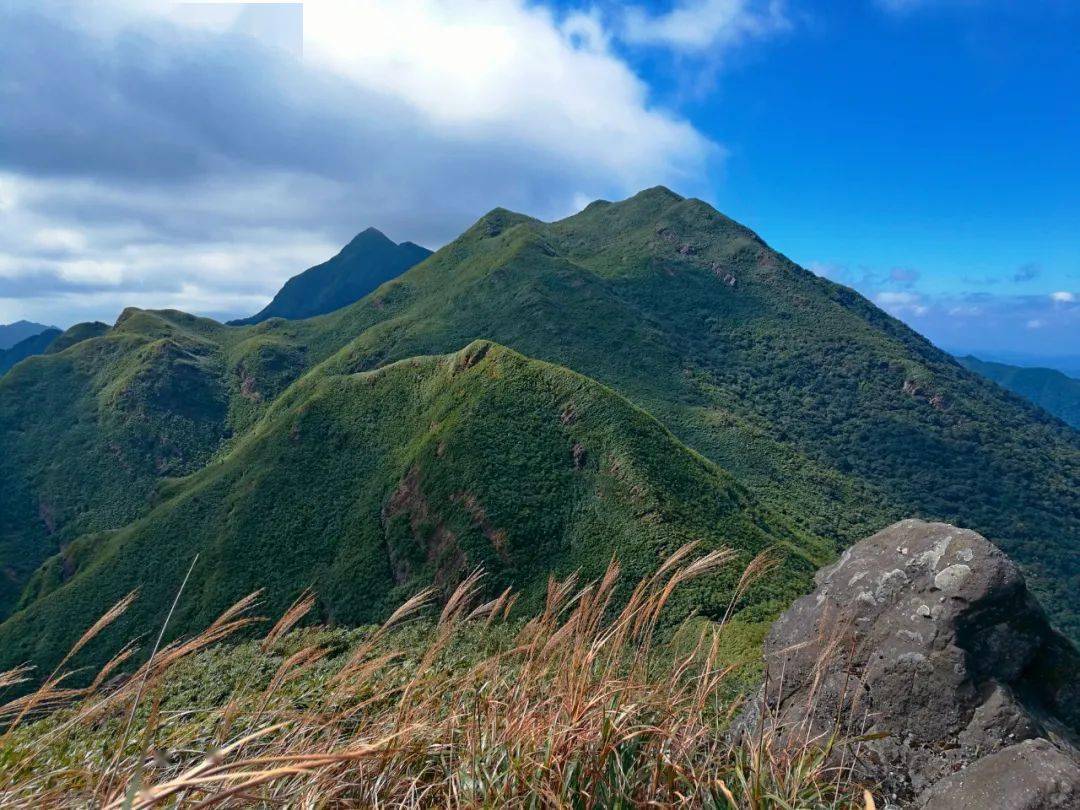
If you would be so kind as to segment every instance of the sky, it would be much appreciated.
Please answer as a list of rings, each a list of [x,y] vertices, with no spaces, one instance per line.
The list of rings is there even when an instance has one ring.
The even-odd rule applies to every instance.
[[[618,199],[658,183],[708,201],[805,267],[854,288],[949,351],[1059,366],[1080,356],[1080,5],[1066,0],[677,0],[640,4],[587,0],[308,0],[302,3],[4,0],[0,4],[0,323],[25,318],[62,326],[92,318],[112,322],[125,306],[176,308],[224,319],[258,311],[288,277],[328,257],[368,225],[436,249],[496,205],[552,220],[573,213],[594,198]]]

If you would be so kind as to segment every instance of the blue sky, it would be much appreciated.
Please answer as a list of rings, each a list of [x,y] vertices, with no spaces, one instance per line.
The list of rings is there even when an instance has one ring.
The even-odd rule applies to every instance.
[[[287,277],[324,258],[368,224],[436,248],[496,204],[548,218],[566,215],[594,197],[617,198],[658,182],[709,201],[806,267],[859,290],[947,349],[1025,360],[1080,355],[1080,5],[1068,0],[679,0],[650,3],[500,0],[315,0],[293,4],[10,0],[0,12],[0,323],[23,317],[64,325],[91,317],[111,321],[123,306],[174,307],[221,317],[256,311]]]

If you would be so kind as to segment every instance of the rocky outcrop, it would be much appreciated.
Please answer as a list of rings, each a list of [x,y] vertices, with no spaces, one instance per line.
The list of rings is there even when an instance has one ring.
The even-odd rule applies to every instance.
[[[887,798],[904,806],[935,808],[1080,808],[1080,761],[1075,744],[1080,727],[1080,653],[1051,628],[1015,564],[979,534],[945,524],[906,519],[855,545],[816,576],[817,590],[796,602],[773,626],[765,646],[767,675],[761,694],[737,726],[742,732],[763,727],[789,743],[822,742],[835,732],[851,742],[843,754],[861,779],[877,784]]]
[[[1041,810],[1045,808],[1080,809],[1080,765],[1075,758],[1044,739],[1030,739],[979,759],[961,771],[938,781],[928,792],[925,810],[973,810],[977,808],[1003,808],[1007,810]]]

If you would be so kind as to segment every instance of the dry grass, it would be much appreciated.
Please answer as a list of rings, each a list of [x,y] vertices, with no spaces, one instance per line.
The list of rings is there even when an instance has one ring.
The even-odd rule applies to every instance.
[[[87,688],[60,688],[69,677],[61,665],[36,692],[0,707],[7,728],[0,744],[0,806],[147,808],[156,806],[603,807],[632,806],[750,808],[872,807],[874,801],[837,766],[833,740],[817,741],[787,752],[765,735],[733,746],[723,733],[737,707],[722,697],[730,669],[718,659],[723,624],[712,625],[689,653],[674,657],[655,648],[654,637],[666,603],[679,584],[731,562],[725,550],[694,558],[688,545],[637,586],[623,608],[612,606],[620,569],[614,561],[598,582],[550,581],[545,609],[530,621],[505,624],[515,597],[509,590],[490,602],[478,603],[482,574],[468,576],[446,602],[422,650],[395,648],[395,628],[431,610],[432,592],[417,594],[344,655],[302,641],[281,658],[269,678],[242,677],[225,700],[212,705],[162,710],[162,696],[177,665],[250,624],[254,596],[241,601],[198,637],[165,645],[120,685],[107,686],[110,675],[133,654],[126,647]],[[510,643],[465,663],[448,655],[458,637],[488,626],[511,628]],[[257,651],[266,659],[315,604],[307,593],[271,628]],[[131,602],[123,601],[79,640],[84,646]],[[0,687],[24,681],[30,673],[23,669],[0,674]],[[740,585],[770,569],[768,558],[756,561]],[[79,750],[78,757],[56,757],[56,750]],[[298,631],[290,639],[318,637]]]

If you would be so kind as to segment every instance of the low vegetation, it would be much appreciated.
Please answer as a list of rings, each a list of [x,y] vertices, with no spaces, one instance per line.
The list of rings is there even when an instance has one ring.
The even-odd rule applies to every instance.
[[[228,637],[255,628],[257,595],[240,600],[199,635],[154,648],[142,665],[118,677],[137,655],[133,646],[123,647],[86,687],[69,686],[79,675],[64,668],[138,597],[126,597],[81,636],[71,654],[36,690],[0,707],[0,805],[144,807],[163,806],[382,806],[568,807],[873,808],[872,794],[852,782],[849,769],[861,742],[829,736],[780,745],[772,736],[751,736],[733,745],[725,734],[756,665],[735,656],[740,628],[728,618],[687,624],[672,638],[661,633],[662,615],[675,593],[695,580],[733,563],[737,555],[721,548],[696,556],[692,543],[678,550],[618,606],[619,567],[614,561],[595,582],[550,579],[542,607],[530,618],[514,618],[515,595],[508,589],[491,601],[480,597],[483,575],[474,571],[438,609],[428,589],[402,603],[383,625],[348,631],[304,626],[316,601],[307,593],[260,639],[229,644]],[[728,607],[774,564],[764,553],[737,576]],[[15,685],[33,674],[21,668],[0,675],[0,685]]]

